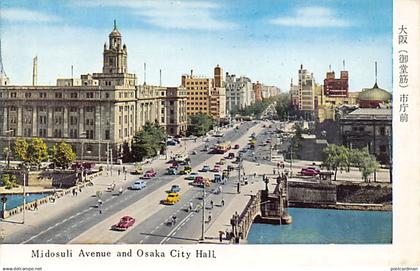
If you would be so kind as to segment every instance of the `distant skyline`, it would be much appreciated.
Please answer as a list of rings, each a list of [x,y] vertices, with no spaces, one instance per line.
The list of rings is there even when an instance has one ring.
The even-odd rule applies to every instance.
[[[2,47],[3,65],[12,85],[30,85],[32,74],[32,58],[38,55],[38,85],[54,85],[57,78],[68,78],[71,74],[71,66],[74,65],[74,78],[86,73],[101,72],[103,44],[108,41],[108,35],[113,27],[113,20],[117,19],[117,26],[128,49],[128,71],[137,74],[138,84],[143,83],[143,63],[147,62],[147,84],[159,84],[159,69],[162,69],[162,84],[169,86],[180,86],[181,76],[193,69],[196,75],[213,76],[213,69],[218,63],[226,73],[248,76],[254,82],[259,81],[265,84],[278,86],[284,91],[289,90],[290,80],[297,82],[297,72],[301,65],[313,73],[318,84],[322,84],[330,65],[338,77],[344,59],[349,73],[349,91],[359,91],[363,88],[372,87],[375,81],[374,62],[378,61],[378,85],[392,92],[392,0],[354,0],[350,1],[328,0],[265,1],[241,0],[223,1],[201,0],[194,1],[144,0],[78,0],[68,1],[2,0],[0,4],[0,31]]]

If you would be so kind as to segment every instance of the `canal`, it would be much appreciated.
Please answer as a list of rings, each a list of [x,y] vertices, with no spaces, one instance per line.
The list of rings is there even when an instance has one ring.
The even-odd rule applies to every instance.
[[[293,219],[293,223],[289,225],[279,225],[253,224],[248,235],[248,244],[392,244],[392,212],[372,211],[336,210],[324,209],[289,208],[289,212]]]
[[[14,195],[7,195],[6,210],[9,210],[21,205],[23,205],[23,195],[21,194],[18,194]],[[48,193],[33,193],[31,194],[27,194],[26,199],[26,203],[28,203],[41,198],[45,197],[49,195]],[[0,204],[0,211],[4,210],[3,209],[3,204]]]

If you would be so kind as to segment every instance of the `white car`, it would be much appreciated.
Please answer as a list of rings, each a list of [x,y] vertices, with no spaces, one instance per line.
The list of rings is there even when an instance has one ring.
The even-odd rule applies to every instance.
[[[139,180],[135,181],[131,187],[132,190],[141,190],[146,187],[146,182],[143,180]]]

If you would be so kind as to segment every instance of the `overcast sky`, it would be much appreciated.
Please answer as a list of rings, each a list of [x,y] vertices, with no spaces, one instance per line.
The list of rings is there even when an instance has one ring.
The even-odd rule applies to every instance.
[[[0,15],[3,65],[13,85],[31,84],[32,58],[38,55],[38,84],[55,84],[56,78],[70,77],[72,64],[76,78],[85,73],[101,72],[103,45],[113,27],[113,20],[117,19],[117,26],[128,49],[128,72],[137,73],[138,83],[143,83],[143,62],[147,63],[147,84],[159,84],[159,69],[162,69],[162,81],[164,85],[179,86],[181,75],[193,69],[195,74],[212,77],[213,67],[219,64],[226,72],[250,77],[252,81],[259,81],[288,91],[291,78],[297,81],[297,71],[301,64],[314,73],[317,82],[322,83],[329,66],[338,74],[342,68],[343,58],[350,77],[349,87],[351,91],[358,91],[365,87],[372,87],[374,83],[374,62],[378,61],[378,85],[392,92],[392,0],[289,0],[267,1],[243,0],[221,1],[203,0],[189,1],[145,0],[76,0],[68,1],[42,0],[1,0]]]

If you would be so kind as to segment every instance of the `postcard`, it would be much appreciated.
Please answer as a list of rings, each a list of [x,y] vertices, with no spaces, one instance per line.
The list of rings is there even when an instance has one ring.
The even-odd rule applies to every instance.
[[[73,270],[77,268],[99,268],[105,270],[152,267],[177,269],[210,269],[229,266],[256,268],[260,266],[317,270],[339,269],[376,270],[416,270],[420,267],[419,198],[420,183],[419,160],[419,2],[414,0],[358,1],[332,0],[257,1],[171,0],[129,0],[17,1],[5,0],[0,3],[0,212],[0,265],[3,270]]]

